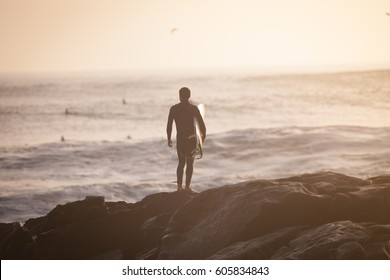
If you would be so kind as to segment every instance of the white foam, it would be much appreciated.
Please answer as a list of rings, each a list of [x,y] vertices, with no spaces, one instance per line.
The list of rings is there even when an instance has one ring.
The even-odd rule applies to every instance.
[[[175,191],[176,169],[177,160],[174,148],[169,148],[164,139],[143,141],[133,144],[126,142],[88,142],[54,143],[22,148],[1,148],[0,169],[0,201],[0,221],[23,220],[27,218],[45,214],[57,204],[83,198],[88,195],[103,195],[109,200],[118,200],[135,201],[154,192]],[[305,173],[324,171],[333,171],[364,178],[387,173],[390,169],[390,128],[373,128],[349,126],[332,126],[330,127],[299,127],[237,130],[223,133],[209,135],[204,145],[204,157],[195,163],[195,168],[192,187],[197,191],[242,181],[260,178],[272,179]]]

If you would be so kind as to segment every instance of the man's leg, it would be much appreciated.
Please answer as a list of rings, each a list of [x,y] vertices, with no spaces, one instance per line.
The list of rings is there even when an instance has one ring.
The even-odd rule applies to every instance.
[[[186,159],[187,166],[186,167],[186,188],[190,188],[191,181],[192,177],[193,171],[194,158],[188,157]]]
[[[178,151],[178,157],[179,161],[177,169],[177,182],[178,190],[182,189],[182,185],[184,169],[186,157],[180,153]]]

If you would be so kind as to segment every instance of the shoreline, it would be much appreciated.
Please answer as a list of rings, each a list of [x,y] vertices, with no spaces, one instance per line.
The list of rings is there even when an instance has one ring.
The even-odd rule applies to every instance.
[[[0,222],[22,221],[45,214],[58,204],[79,200],[87,196],[104,196],[107,201],[125,200],[129,202],[135,202],[150,194],[157,192],[169,192],[175,190],[174,182],[177,160],[174,148],[167,148],[166,140],[162,139],[134,142],[100,142],[56,143],[27,147],[3,149],[0,161],[1,204],[0,209]],[[333,126],[329,127],[300,127],[234,130],[224,133],[209,134],[204,147],[205,156],[200,160],[195,162],[195,169],[192,187],[196,191],[201,192],[207,189],[259,178],[270,180],[302,174],[326,171],[337,172],[360,178],[367,178],[386,173],[390,167],[389,157],[390,153],[390,128],[371,128],[351,126]]]
[[[255,180],[209,189],[198,193],[185,191],[154,193],[135,203],[119,202],[105,202],[104,197],[93,197],[57,206],[45,216],[28,220],[22,227],[19,223],[0,224],[0,256],[4,259],[390,259],[390,174],[364,180],[332,172],[321,172],[273,180]]]

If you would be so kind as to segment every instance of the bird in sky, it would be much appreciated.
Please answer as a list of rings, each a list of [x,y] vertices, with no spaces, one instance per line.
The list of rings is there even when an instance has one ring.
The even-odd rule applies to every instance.
[[[171,30],[171,34],[173,34],[179,30],[176,28],[172,28]]]
[[[390,13],[388,12],[385,14],[388,16],[390,16]]]

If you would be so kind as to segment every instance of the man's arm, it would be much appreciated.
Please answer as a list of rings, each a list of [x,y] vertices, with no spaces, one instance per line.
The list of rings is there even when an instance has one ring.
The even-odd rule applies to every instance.
[[[206,127],[203,119],[198,108],[196,108],[196,119],[198,123],[200,130],[200,131],[202,135],[202,141],[204,141],[206,137]]]
[[[166,133],[167,131],[168,146],[171,147],[172,147],[171,133],[172,133],[173,116],[172,108],[171,107],[168,118]]]

